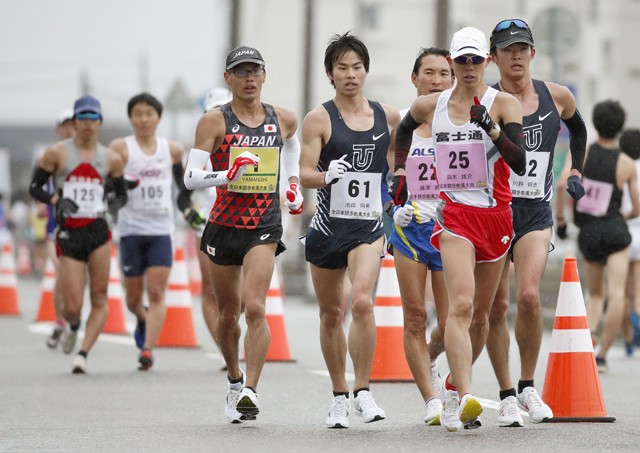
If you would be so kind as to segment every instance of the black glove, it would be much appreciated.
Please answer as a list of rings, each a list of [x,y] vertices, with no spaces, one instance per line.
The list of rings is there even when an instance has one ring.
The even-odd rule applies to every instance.
[[[125,178],[125,186],[127,190],[132,190],[136,188],[140,183],[140,179],[131,179]]]
[[[77,204],[71,199],[67,198],[60,198],[55,206],[55,217],[57,225],[62,225],[64,218],[69,216],[69,215],[77,212],[79,208]]]
[[[567,224],[561,224],[563,225],[558,225],[556,229],[556,233],[559,239],[563,240],[567,239]]]
[[[194,229],[198,229],[198,227],[206,222],[206,220],[199,211],[189,206],[183,213],[185,219],[188,224]]]
[[[471,106],[470,111],[470,122],[475,124],[481,128],[488,134],[495,126],[494,122],[489,115],[487,110],[485,106],[480,103],[477,97],[474,97],[475,104]]]
[[[567,191],[571,196],[576,201],[580,199],[585,195],[585,191],[582,183],[580,178],[576,175],[570,175],[567,180]]]
[[[399,206],[403,206],[406,202],[408,198],[408,194],[405,175],[398,176],[394,176],[393,179],[392,184],[389,188],[389,194],[393,199],[395,205]]]
[[[117,195],[111,191],[107,196],[107,204],[108,210],[111,214],[115,216],[119,210],[126,204],[128,200],[128,196],[126,194]]]

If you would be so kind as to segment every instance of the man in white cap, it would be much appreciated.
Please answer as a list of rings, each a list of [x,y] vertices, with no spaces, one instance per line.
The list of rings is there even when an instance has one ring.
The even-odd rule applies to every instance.
[[[509,175],[511,171],[521,174],[525,171],[525,154],[522,139],[522,115],[520,105],[514,97],[486,86],[483,79],[490,58],[485,35],[475,28],[467,27],[455,33],[451,42],[449,59],[456,75],[457,82],[454,88],[418,98],[403,119],[396,133],[395,160],[395,174],[392,189],[395,204],[402,205],[407,201],[405,164],[412,138],[412,131],[425,122],[430,123],[435,143],[435,162],[441,200],[431,242],[440,252],[449,295],[449,310],[445,335],[445,349],[451,372],[443,381],[444,406],[440,423],[449,431],[478,427],[482,406],[471,393],[471,366],[484,347],[489,329],[488,317],[513,234],[510,204]]]
[[[207,254],[219,311],[217,326],[219,345],[228,369],[228,382],[225,409],[229,422],[236,423],[255,419],[260,410],[256,390],[270,343],[270,333],[265,314],[266,297],[275,265],[275,257],[286,249],[281,240],[283,230],[279,191],[280,174],[279,163],[282,158],[289,184],[287,207],[292,215],[302,213],[303,199],[298,183],[300,145],[296,137],[297,121],[293,111],[261,102],[261,91],[266,79],[265,62],[257,48],[241,46],[227,54],[224,78],[233,95],[231,102],[205,113],[198,122],[193,147],[190,152],[184,179],[186,187],[191,190],[217,186],[217,197],[201,240],[201,250]],[[247,373],[243,372],[239,364],[240,312],[244,304],[247,327],[245,346]],[[213,171],[206,170],[210,161]]]

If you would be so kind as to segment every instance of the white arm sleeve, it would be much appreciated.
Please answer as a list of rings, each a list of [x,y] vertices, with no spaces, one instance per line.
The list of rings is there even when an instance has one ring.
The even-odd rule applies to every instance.
[[[190,190],[199,189],[223,185],[228,183],[227,175],[227,171],[214,172],[204,170],[210,158],[210,153],[199,149],[192,148],[189,153],[184,175],[184,183],[186,188]]]
[[[296,134],[285,140],[282,148],[283,160],[283,164],[288,178],[293,177],[291,176],[299,177],[299,159],[301,151],[301,147]]]

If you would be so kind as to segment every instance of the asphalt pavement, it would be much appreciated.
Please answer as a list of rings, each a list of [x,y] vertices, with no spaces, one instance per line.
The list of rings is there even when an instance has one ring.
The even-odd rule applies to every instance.
[[[261,411],[256,421],[235,425],[228,424],[223,412],[226,384],[220,356],[205,328],[198,298],[193,299],[193,317],[198,343],[198,348],[160,348],[154,351],[155,363],[151,371],[137,371],[137,350],[131,335],[102,335],[89,356],[87,375],[71,375],[71,355],[46,348],[45,341],[52,328],[50,323],[34,323],[41,289],[39,279],[19,278],[20,316],[0,316],[0,452],[44,451],[49,452],[223,452],[335,452],[421,451],[433,449],[437,451],[638,451],[640,443],[640,392],[637,387],[640,374],[640,353],[626,358],[622,345],[616,345],[609,354],[609,374],[599,376],[608,414],[617,418],[615,423],[568,423],[532,424],[525,415],[524,428],[501,428],[497,427],[498,389],[486,352],[474,366],[473,391],[483,402],[482,429],[449,434],[441,427],[424,425],[424,407],[414,383],[372,383],[370,390],[389,418],[380,422],[365,424],[352,413],[349,429],[329,430],[323,425],[331,400],[331,387],[320,350],[317,306],[305,299],[284,295],[284,314],[287,336],[293,363],[266,363],[259,387]],[[546,331],[535,384],[541,394],[544,385],[550,334]],[[511,373],[516,378],[519,365],[515,341],[511,341]],[[127,313],[127,330],[133,331],[133,317]],[[442,373],[447,371],[446,357],[442,356],[440,362]],[[567,389],[579,398],[584,389]]]

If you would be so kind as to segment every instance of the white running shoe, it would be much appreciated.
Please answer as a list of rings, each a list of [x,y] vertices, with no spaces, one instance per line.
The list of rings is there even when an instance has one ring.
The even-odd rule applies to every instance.
[[[63,331],[61,343],[62,345],[62,349],[65,354],[71,354],[75,347],[78,335],[78,330],[74,331],[70,329],[69,325],[66,325],[64,333]]]
[[[258,396],[255,392],[250,389],[245,387],[239,394],[239,398],[236,406],[236,410],[243,416],[243,420],[251,421],[256,419],[256,417],[259,413],[259,409]]]
[[[517,395],[517,403],[519,408],[527,412],[528,412],[530,420],[534,423],[539,423],[553,418],[553,413],[551,409],[541,398],[533,387],[525,387],[522,393]]]
[[[49,348],[53,349],[57,348],[57,347],[61,340],[65,330],[65,327],[61,325],[56,325],[51,335],[47,339],[46,343]]]
[[[483,410],[481,405],[473,395],[469,394],[465,394],[460,401],[460,408],[459,410],[460,414],[459,418],[463,425],[467,425],[469,427],[466,429],[473,429],[481,426],[481,424],[476,426],[475,422],[479,417]]]
[[[425,405],[427,414],[424,419],[424,422],[428,425],[440,425],[440,419],[443,407],[443,405],[440,399],[436,397],[434,397],[425,402]]]
[[[328,428],[349,428],[348,416],[350,408],[350,403],[348,397],[340,395],[333,397],[331,408],[326,419],[326,424]]]
[[[363,422],[368,423],[385,419],[386,415],[383,409],[378,406],[369,391],[362,390],[354,400],[354,413],[359,416],[363,417]]]
[[[75,374],[85,374],[86,372],[86,359],[82,355],[78,354],[73,358],[72,365],[72,373]]]
[[[441,400],[443,399],[442,390],[443,386],[442,383],[442,379],[439,371],[439,367],[437,359],[432,362],[430,367],[432,386],[433,390],[436,392],[436,396]]]
[[[459,415],[459,405],[457,392],[448,390],[444,386],[444,380],[443,383],[442,392],[444,396],[443,407],[440,423],[447,431],[454,432],[460,431],[462,428],[462,424]]]
[[[523,420],[519,410],[516,397],[512,396],[508,396],[500,402],[498,421],[499,427],[523,427]]]
[[[244,419],[241,413],[237,409],[237,404],[240,398],[240,393],[242,390],[245,380],[245,376],[244,371],[240,370],[242,374],[242,380],[240,383],[232,384],[227,381],[227,386],[228,388],[225,403],[225,413],[230,423],[235,424],[241,423]]]

